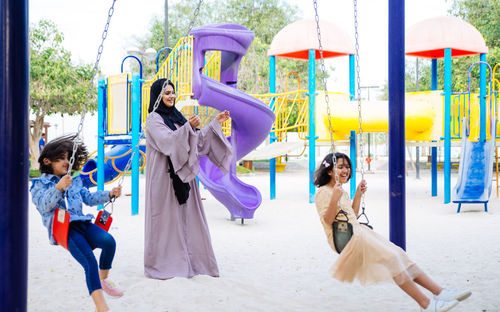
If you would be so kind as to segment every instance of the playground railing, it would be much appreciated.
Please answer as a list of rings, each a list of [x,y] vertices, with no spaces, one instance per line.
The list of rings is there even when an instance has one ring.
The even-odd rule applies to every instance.
[[[308,106],[309,104],[306,90],[298,90],[294,91],[279,93],[257,94],[253,96],[259,99],[268,105],[270,105],[276,117],[276,119],[272,127],[271,132],[275,133],[278,142],[286,140],[288,132],[297,132],[300,139],[305,140],[308,132]]]
[[[144,123],[148,113],[150,87],[155,80],[163,78],[168,78],[172,81],[176,88],[177,101],[187,100],[191,98],[193,94],[192,89],[192,73],[193,67],[192,54],[193,36],[189,36],[180,39],[160,68],[153,79],[144,81],[142,88],[142,123]]]
[[[464,92],[454,92],[451,97],[451,140],[460,140],[463,126],[463,118],[467,116],[468,123],[467,125],[471,140],[476,140],[479,138],[480,120],[480,112],[479,105],[480,107],[479,94]],[[496,116],[498,119],[498,103],[499,91],[490,91],[486,97],[486,112],[487,116]],[[487,118],[487,130],[490,129],[490,118]],[[444,104],[443,106],[443,117],[444,115]],[[444,121],[443,123],[443,134],[444,132]],[[444,103],[444,96],[443,98],[443,105]],[[489,130],[488,132],[488,137],[489,139]],[[498,131],[497,133],[497,139],[498,137]]]

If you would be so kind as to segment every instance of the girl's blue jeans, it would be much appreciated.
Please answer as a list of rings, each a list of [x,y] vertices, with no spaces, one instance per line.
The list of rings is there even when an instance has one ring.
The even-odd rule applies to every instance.
[[[90,221],[74,221],[69,224],[68,241],[68,248],[71,255],[83,266],[85,273],[87,286],[90,294],[94,291],[102,288],[99,276],[99,272],[97,262],[92,249],[99,248],[102,250],[100,255],[99,264],[99,269],[104,270],[111,269],[111,265],[114,257],[116,247],[116,243],[113,237],[107,232]]]

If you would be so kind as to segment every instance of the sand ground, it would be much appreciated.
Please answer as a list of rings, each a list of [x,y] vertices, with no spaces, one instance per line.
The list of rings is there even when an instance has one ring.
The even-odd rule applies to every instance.
[[[127,292],[122,298],[107,300],[113,311],[152,311],[156,312],[175,311],[348,311],[419,311],[418,305],[392,282],[363,287],[357,283],[349,284],[338,282],[329,276],[328,271],[337,256],[329,247],[313,204],[308,203],[308,172],[303,166],[292,166],[277,176],[277,200],[269,200],[269,174],[261,171],[239,176],[244,182],[257,186],[261,191],[263,200],[254,217],[242,226],[240,220],[231,221],[229,212],[202,188],[207,218],[221,277],[197,276],[191,279],[177,278],[162,281],[145,278],[143,273],[144,191],[144,178],[141,177],[140,213],[136,216],[130,216],[130,197],[121,197],[115,202],[114,221],[110,231],[117,241],[117,250],[110,277]],[[443,204],[442,175],[439,176],[439,197],[430,197],[430,172],[423,170],[418,181],[413,171],[407,176],[406,211],[406,245],[409,256],[436,281],[443,286],[470,289],[474,294],[452,310],[465,312],[500,311],[500,201],[493,190],[487,214],[481,205],[464,205],[460,214],[456,214],[456,204]],[[87,293],[82,267],[62,248],[49,245],[46,231],[34,206],[30,202],[28,311],[94,311],[92,302]],[[369,187],[366,197],[367,212],[376,231],[389,238],[388,172],[381,170],[366,175]],[[130,178],[125,178],[124,193],[129,192]],[[85,208],[89,212],[95,213],[95,208]],[[451,177],[455,186],[456,173]]]

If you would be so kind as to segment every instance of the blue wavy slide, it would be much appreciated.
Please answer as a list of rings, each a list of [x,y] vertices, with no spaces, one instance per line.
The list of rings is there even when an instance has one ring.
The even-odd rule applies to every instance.
[[[459,203],[457,213],[460,213],[461,203],[483,203],[487,212],[487,204],[491,195],[492,185],[492,177],[493,173],[492,166],[494,157],[495,149],[496,122],[492,122],[491,133],[493,134],[488,142],[475,142],[469,141],[466,128],[467,120],[464,118],[462,134],[462,143],[461,156],[459,164],[458,179],[453,191],[453,203]]]

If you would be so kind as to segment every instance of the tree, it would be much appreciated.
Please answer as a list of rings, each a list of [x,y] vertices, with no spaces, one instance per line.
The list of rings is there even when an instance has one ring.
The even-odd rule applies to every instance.
[[[38,160],[39,152],[38,143],[42,133],[45,116],[53,114],[67,114],[72,115],[84,112],[92,112],[96,110],[96,89],[91,81],[92,75],[92,65],[73,65],[71,61],[71,55],[62,45],[64,37],[53,22],[46,20],[42,20],[36,25],[31,27],[29,35],[30,45],[30,109],[34,116],[33,126],[30,130],[29,141],[32,169],[38,169]],[[89,90],[91,91],[89,102],[85,105]]]
[[[255,32],[255,39],[241,63],[239,70],[238,88],[248,93],[267,93],[269,89],[269,69],[267,53],[273,38],[283,27],[298,19],[298,8],[280,0],[213,0],[203,2],[198,15],[195,20],[194,26],[218,23],[237,23]],[[182,37],[186,37],[198,0],[186,0],[169,7],[169,40],[171,47]],[[284,90],[284,76],[291,71],[295,71],[302,75],[303,85],[307,85],[308,63],[303,61],[281,59],[277,64],[277,70],[276,77],[282,78],[277,80],[277,90]],[[163,18],[155,17],[151,24],[149,35],[143,39],[136,38],[138,48],[143,50],[148,47],[152,47],[159,51],[164,45],[164,33]],[[150,64],[144,71],[149,78],[156,72]],[[322,74],[317,61],[317,86],[321,85]]]
[[[452,7],[450,13],[468,22],[476,28],[482,34],[489,49],[487,57],[487,61],[492,67],[496,64],[500,63],[500,0],[453,0]],[[453,88],[453,90],[467,90],[468,80],[468,71],[471,64],[479,60],[477,57],[465,57],[454,60],[452,67],[453,75],[456,75],[454,87],[462,89],[457,89]],[[475,79],[471,80],[473,90],[478,91],[479,70],[477,65],[472,74]]]

